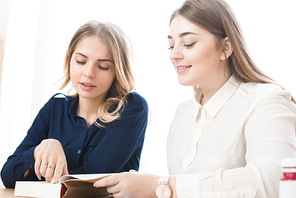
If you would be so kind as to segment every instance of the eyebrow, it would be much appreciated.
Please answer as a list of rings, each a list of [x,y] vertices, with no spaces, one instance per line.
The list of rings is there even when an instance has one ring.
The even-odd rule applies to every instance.
[[[108,59],[99,59],[96,61],[101,61],[102,62],[106,61],[109,62],[114,63],[112,60]],[[86,58],[89,58],[87,56],[79,52],[74,53],[82,56]]]
[[[179,38],[183,37],[187,35],[193,35],[191,34],[196,35],[198,35],[196,33],[192,32],[184,32],[179,34]],[[172,36],[170,35],[169,34],[168,39],[172,39]]]

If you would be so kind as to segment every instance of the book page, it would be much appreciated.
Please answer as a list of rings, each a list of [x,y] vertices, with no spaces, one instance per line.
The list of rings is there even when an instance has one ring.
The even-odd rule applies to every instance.
[[[73,174],[71,175],[66,175],[62,176],[59,180],[59,183],[62,183],[68,180],[88,180],[99,179],[113,174]]]

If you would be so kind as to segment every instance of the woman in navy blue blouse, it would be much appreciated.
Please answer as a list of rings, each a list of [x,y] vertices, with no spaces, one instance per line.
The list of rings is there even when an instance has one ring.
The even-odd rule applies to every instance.
[[[112,173],[132,170],[138,170],[147,122],[148,112],[148,106],[144,98],[132,91],[134,87],[134,79],[131,70],[131,50],[127,38],[120,28],[113,24],[91,21],[80,27],[73,37],[67,50],[64,67],[65,71],[64,81],[61,90],[71,82],[77,93],[70,96],[65,96],[57,94],[50,99],[39,112],[23,141],[16,150],[8,159],[2,169],[1,174],[3,184],[7,187],[13,188],[17,180],[41,180],[43,176],[46,181],[56,183],[61,175],[69,174],[96,173]]]

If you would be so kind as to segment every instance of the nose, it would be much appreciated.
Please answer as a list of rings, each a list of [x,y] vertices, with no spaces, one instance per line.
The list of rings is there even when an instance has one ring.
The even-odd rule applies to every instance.
[[[91,79],[95,78],[95,71],[94,73],[95,66],[93,64],[89,63],[90,64],[87,64],[85,68],[84,75],[86,78],[91,78]]]
[[[179,47],[175,45],[171,51],[170,56],[171,61],[178,59],[182,59],[183,57],[183,55],[181,47]]]

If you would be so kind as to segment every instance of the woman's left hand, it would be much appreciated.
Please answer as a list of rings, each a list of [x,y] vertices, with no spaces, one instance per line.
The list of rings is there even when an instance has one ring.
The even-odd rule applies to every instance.
[[[114,198],[125,198],[123,197],[134,198],[144,197],[146,198],[151,197],[155,198],[156,197],[154,192],[157,184],[157,182],[160,177],[155,175],[139,173],[134,171],[129,171],[131,172],[118,173],[120,174],[111,175],[98,181],[94,183],[94,187],[107,187],[107,192],[112,193]]]

